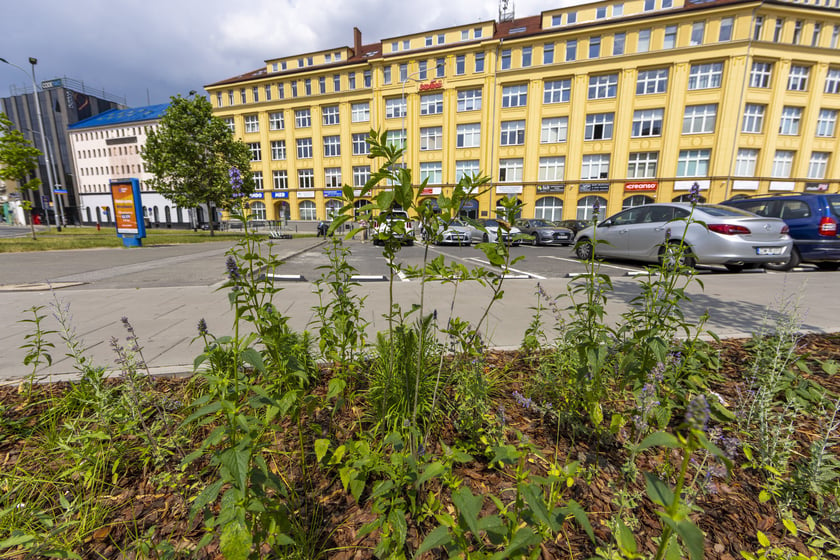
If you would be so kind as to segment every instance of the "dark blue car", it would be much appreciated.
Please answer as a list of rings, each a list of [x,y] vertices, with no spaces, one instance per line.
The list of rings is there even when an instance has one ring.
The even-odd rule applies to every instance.
[[[838,221],[840,221],[840,194],[808,193],[790,193],[792,194],[731,199],[723,203],[767,217],[775,217],[783,219],[789,227],[789,233],[795,244],[789,261],[784,264],[765,265],[768,269],[788,270],[802,263],[812,263],[822,270],[837,270],[840,265],[840,234],[838,234]]]

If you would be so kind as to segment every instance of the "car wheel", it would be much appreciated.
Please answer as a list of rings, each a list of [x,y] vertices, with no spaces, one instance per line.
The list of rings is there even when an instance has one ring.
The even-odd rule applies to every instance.
[[[530,243],[533,246],[537,246],[539,245],[536,234],[534,235]]]
[[[577,257],[581,260],[588,260],[592,257],[593,247],[591,241],[585,238],[580,240],[575,248],[575,252]]]
[[[791,252],[790,258],[787,262],[783,263],[769,263],[765,264],[765,268],[769,270],[780,271],[787,271],[797,266],[801,263],[801,257],[797,249],[794,247]]]
[[[687,268],[694,268],[696,264],[696,259],[692,252],[690,247],[686,245],[681,246],[679,242],[672,242],[664,245],[660,248],[659,255],[660,264],[668,270],[672,270],[678,267]]]
[[[814,263],[820,271],[836,271],[840,267],[840,263],[836,262],[820,262]]]
[[[489,235],[486,233],[484,233],[483,238],[483,242],[487,243],[488,241],[489,243]]]
[[[415,240],[411,239],[406,242],[407,247],[408,246],[414,246],[414,241]]]

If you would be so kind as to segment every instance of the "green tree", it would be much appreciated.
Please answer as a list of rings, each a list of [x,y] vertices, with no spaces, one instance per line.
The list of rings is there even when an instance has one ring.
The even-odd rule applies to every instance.
[[[170,105],[161,119],[159,127],[150,132],[143,152],[146,168],[154,177],[147,182],[152,188],[182,207],[195,207],[203,203],[208,207],[211,237],[214,233],[214,207],[229,209],[235,198],[246,195],[253,191],[254,185],[250,167],[250,152],[248,146],[235,138],[225,122],[213,115],[211,105],[205,97],[192,95],[186,99],[178,95],[171,98]],[[234,167],[241,172],[242,182],[234,188],[230,173]]]
[[[0,180],[9,180],[17,182],[22,195],[27,191],[36,191],[41,184],[41,180],[34,176],[34,172],[37,167],[41,152],[30,143],[19,130],[15,129],[13,123],[4,113],[0,111]],[[26,197],[22,196],[22,205],[27,212],[31,209],[33,203]],[[32,231],[32,238],[36,240],[36,236],[33,219],[29,218]]]

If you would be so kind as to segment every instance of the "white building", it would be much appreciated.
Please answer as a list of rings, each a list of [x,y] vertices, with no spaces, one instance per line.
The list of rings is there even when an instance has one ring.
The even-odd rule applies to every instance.
[[[162,195],[152,190],[147,184],[152,175],[146,171],[142,151],[150,131],[156,128],[169,105],[161,104],[130,109],[112,110],[79,122],[68,127],[80,202],[81,221],[88,225],[113,223],[113,204],[110,191],[110,180],[115,179],[137,178],[140,182],[142,203],[147,226],[190,228],[206,222],[206,212],[200,207],[195,218],[191,209],[182,209]]]

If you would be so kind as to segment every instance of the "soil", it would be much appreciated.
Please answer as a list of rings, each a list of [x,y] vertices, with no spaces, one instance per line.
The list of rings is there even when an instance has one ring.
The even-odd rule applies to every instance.
[[[548,421],[546,416],[522,407],[511,394],[518,387],[516,381],[494,397],[494,407],[504,407],[508,441],[526,440],[539,452],[531,455],[526,466],[534,475],[544,475],[551,460],[562,466],[576,460],[582,467],[562,498],[575,500],[586,510],[598,540],[612,542],[607,521],[619,511],[622,500],[632,500],[624,515],[643,554],[653,553],[662,528],[655,505],[647,499],[643,475],[630,482],[621,470],[628,457],[621,435],[574,433]],[[168,542],[186,558],[222,558],[217,540],[198,548],[205,533],[200,519],[189,520],[189,502],[207,482],[194,478],[166,483],[165,478],[139,468],[119,469],[108,492],[98,496],[98,503],[108,512],[106,521],[86,532],[74,551],[83,558],[140,558],[155,555],[136,549],[136,535],[146,534],[150,543]],[[811,502],[793,516],[801,531],[796,538],[783,526],[775,500],[763,501],[758,498],[767,481],[759,471],[741,467],[746,459],[739,453],[730,476],[721,473],[693,484],[700,491],[689,494],[696,507],[691,519],[705,532],[705,558],[742,559],[741,552],[760,549],[756,533],[763,532],[771,542],[807,554],[805,513],[810,513],[840,538],[837,496],[829,496],[821,507]],[[343,489],[338,473],[321,470],[309,459],[305,476],[295,454],[300,442],[296,426],[288,423],[276,432],[277,469],[307,502],[296,512],[301,520],[313,520],[307,530],[322,558],[345,560],[372,558],[378,535],[360,536],[361,526],[373,520],[369,483],[359,502]],[[67,383],[38,386],[33,396],[17,387],[0,387],[0,474],[0,508],[10,507],[8,488],[15,483],[4,475],[33,467],[27,464],[28,439],[19,435],[39,412],[31,403],[68,390]],[[798,345],[802,377],[840,395],[840,375],[821,365],[828,360],[840,361],[840,334],[803,336]],[[743,372],[749,356],[749,340],[726,340],[716,344],[722,363],[711,388],[727,402],[735,402],[743,385]],[[512,487],[511,469],[499,470],[475,453],[473,461],[457,466],[454,473],[477,495],[511,496],[501,490]],[[590,558],[596,548],[578,524],[567,521],[557,539],[543,541],[540,558]],[[327,426],[334,440],[353,437],[360,424],[358,408],[348,406],[335,416],[317,410],[301,424]],[[661,474],[676,469],[681,459],[680,451],[654,448],[638,456],[638,470]],[[525,377],[533,365],[515,352],[490,352],[487,365]],[[189,379],[155,378],[155,390],[172,401],[189,398]],[[821,432],[820,417],[800,416],[795,434],[802,451]],[[435,524],[432,519],[418,523],[408,520],[408,549],[415,550]],[[441,453],[443,445],[456,441],[454,426],[444,424],[430,453]],[[200,471],[195,463],[190,477],[209,476],[208,468]],[[496,512],[489,498],[484,500],[483,514]],[[439,497],[452,513],[447,490]],[[326,373],[323,386],[314,391],[318,394],[326,393]],[[26,557],[7,549],[7,557]],[[304,433],[311,441],[319,435]],[[445,557],[427,553],[424,558]],[[840,444],[832,449],[840,456]],[[432,484],[429,491],[440,490]]]

